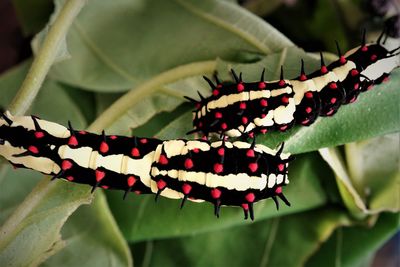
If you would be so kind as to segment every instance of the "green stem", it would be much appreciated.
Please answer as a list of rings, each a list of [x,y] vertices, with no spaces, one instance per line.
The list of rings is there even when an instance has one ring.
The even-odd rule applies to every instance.
[[[10,104],[8,109],[15,115],[21,115],[25,113],[32,103],[37,95],[46,76],[59,50],[60,45],[65,41],[65,37],[70,26],[81,9],[86,2],[83,0],[67,0],[65,3],[53,24],[51,25],[47,35],[35,58],[25,79],[23,82],[19,91]]]
[[[118,119],[133,106],[148,96],[160,89],[163,85],[175,82],[180,79],[181,79],[206,73],[210,73],[214,71],[216,67],[216,61],[203,61],[180,66],[162,73],[154,78],[131,90],[116,101],[97,118],[88,128],[89,131],[99,131],[109,126]]]

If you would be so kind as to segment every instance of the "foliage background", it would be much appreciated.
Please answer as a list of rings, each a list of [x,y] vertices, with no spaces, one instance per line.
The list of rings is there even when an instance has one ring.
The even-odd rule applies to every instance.
[[[242,220],[242,210],[224,207],[220,220],[213,217],[210,205],[190,203],[180,212],[178,201],[163,199],[154,205],[153,197],[130,195],[125,203],[121,199],[121,192],[97,192],[93,200],[86,187],[59,181],[50,184],[48,178],[28,170],[13,170],[7,163],[0,166],[1,193],[0,198],[0,264],[6,266],[77,266],[130,266],[134,263],[140,266],[242,266],[247,265],[276,266],[365,266],[372,262],[375,251],[399,229],[400,190],[399,157],[399,100],[400,73],[397,69],[392,75],[391,81],[363,94],[355,104],[342,107],[334,117],[319,119],[312,127],[292,129],[288,134],[274,134],[258,138],[258,142],[272,146],[286,140],[288,151],[296,154],[297,159],[290,168],[291,183],[286,193],[292,204],[291,208],[283,207],[277,212],[269,200],[256,204],[256,220],[253,224]],[[338,40],[344,51],[358,44],[360,27],[367,27],[371,41],[380,31],[379,19],[375,25],[358,1],[313,1],[290,8],[287,1],[245,1],[240,7],[235,1],[135,0],[101,1],[89,0],[72,23],[67,36],[61,36],[60,45],[55,48],[55,61],[27,113],[64,124],[71,119],[75,128],[106,129],[108,133],[131,134],[169,138],[183,137],[190,128],[192,107],[182,99],[184,95],[196,97],[196,90],[209,95],[209,89],[200,76],[212,74],[215,70],[226,79],[230,78],[228,71],[231,67],[243,72],[245,80],[258,79],[262,68],[266,67],[268,80],[277,78],[280,65],[284,65],[287,77],[294,77],[299,73],[300,58],[304,58],[308,72],[320,64],[315,54],[305,52],[296,45],[312,51],[326,50],[328,60],[335,60],[333,40]],[[13,0],[25,36],[34,36],[32,48],[38,59],[52,28],[44,27],[55,7],[49,26],[61,17],[64,1],[25,1]],[[31,105],[27,99],[14,100],[33,61],[29,59],[0,76],[0,105],[7,107],[12,103],[17,111],[20,102]],[[293,40],[273,28],[260,17],[272,22]]]

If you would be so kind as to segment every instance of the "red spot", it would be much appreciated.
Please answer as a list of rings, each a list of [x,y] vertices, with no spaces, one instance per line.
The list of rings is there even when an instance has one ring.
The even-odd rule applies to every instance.
[[[102,185],[104,186],[100,186],[104,189],[108,189],[110,187],[106,185]]]
[[[221,193],[222,193],[219,189],[215,188],[211,190],[211,194],[212,198],[217,199],[219,199],[221,195]]]
[[[248,134],[249,139],[250,138],[254,138],[254,132],[252,132]]]
[[[238,83],[240,84],[237,84],[237,90],[240,92],[244,90],[244,85],[242,83]]]
[[[182,186],[182,190],[185,195],[188,195],[192,189],[192,186],[190,184],[184,183]]]
[[[248,204],[246,203],[245,203],[241,205],[243,209],[247,211],[249,208]]]
[[[310,120],[308,119],[305,120],[301,122],[303,125],[307,125],[308,124]]]
[[[115,135],[111,135],[109,138],[113,140],[117,139],[117,136]]]
[[[327,67],[326,66],[322,66],[320,71],[321,71],[322,74],[326,74],[328,71]]]
[[[223,172],[223,165],[219,163],[215,163],[214,166],[214,171],[215,173],[219,173]]]
[[[185,161],[184,165],[186,169],[190,169],[194,166],[193,161],[189,158],[188,157]]]
[[[222,118],[222,113],[218,112],[215,113],[215,118],[220,119],[218,118]]]
[[[258,164],[256,163],[250,163],[248,166],[251,172],[256,172],[258,168]]]
[[[373,54],[374,55],[371,55],[370,59],[372,60],[370,61],[374,61],[373,62],[377,60],[377,55]]]
[[[307,114],[308,112],[308,114],[312,112],[312,108],[310,107],[306,107],[306,109],[305,110]]]
[[[225,150],[224,148],[219,148],[217,152],[219,154],[217,155],[224,156]]]
[[[264,118],[268,115],[265,114],[261,114],[261,118]]]
[[[141,191],[137,190],[136,190],[133,192],[137,195],[140,195],[141,193]]]
[[[390,80],[390,77],[388,76],[384,78],[383,81],[384,82],[386,83],[387,82]]]
[[[306,92],[305,94],[306,98],[313,98],[313,93],[311,92]]]
[[[164,165],[168,164],[168,160],[166,156],[164,155],[160,155],[159,162],[160,164]]]
[[[139,157],[140,155],[139,149],[135,147],[133,149],[132,147],[131,154],[131,155],[135,157]]]
[[[204,140],[208,140],[208,137],[205,135],[203,135],[201,139]]]
[[[306,81],[307,80],[307,76],[305,74],[301,74],[299,78],[300,81]]]
[[[163,190],[167,185],[167,183],[163,180],[161,179],[157,181],[157,187],[159,190]]]
[[[359,73],[360,72],[356,69],[352,69],[350,73],[352,77],[353,76],[357,76]]]
[[[279,130],[282,131],[284,131],[289,127],[286,125],[282,126],[281,126]]]
[[[332,108],[330,111],[325,114],[328,116],[329,116],[333,114],[334,112],[334,111]]]
[[[246,125],[248,122],[248,121],[247,117],[242,117],[242,123]]]
[[[246,109],[246,103],[245,102],[241,102],[239,106],[239,108],[243,110],[244,109]]]
[[[140,139],[140,143],[145,144],[149,141],[145,138],[141,138],[143,139]]]
[[[195,106],[196,109],[200,109],[201,105],[200,103],[196,103]]]
[[[286,103],[285,104],[289,103],[289,98],[287,96],[283,96],[281,99],[282,103]]]
[[[194,148],[192,151],[195,153],[199,153],[199,149],[198,148]]]
[[[227,124],[226,123],[222,123],[221,126],[221,127],[223,130],[227,129]]]
[[[262,89],[266,88],[266,83],[265,82],[261,82],[258,84],[258,88],[261,89]]]
[[[69,137],[68,145],[73,146],[77,146],[78,144],[78,142],[75,136],[73,135],[71,135],[70,139]]]
[[[260,129],[260,131],[263,135],[264,134],[267,132],[267,129],[263,128],[265,129]]]
[[[129,187],[132,187],[136,182],[136,178],[133,176],[129,176],[127,180],[127,183]]]
[[[214,96],[218,96],[219,95],[219,91],[216,89],[214,89],[212,93]]]
[[[341,64],[345,64],[347,61],[345,57],[343,56],[341,56],[339,60]]]
[[[337,99],[333,97],[333,98],[330,99],[330,102],[333,104],[335,104],[337,100]]]
[[[282,192],[282,187],[277,187],[275,191],[276,194],[281,194]]]
[[[278,169],[281,173],[284,169],[284,164],[278,164]]]
[[[255,198],[256,198],[254,194],[255,193],[248,193],[245,197],[248,202],[250,203],[254,202]]]
[[[71,176],[67,176],[66,179],[69,181],[73,181],[74,179],[75,178]]]
[[[359,83],[355,83],[357,84],[354,84],[354,90],[358,90],[359,88]]]
[[[286,84],[287,83],[283,80],[280,80],[278,84],[280,87],[284,87]]]
[[[95,177],[97,182],[101,181],[105,176],[105,172],[100,170],[95,170]]]
[[[40,131],[34,133],[35,137],[39,139],[40,138],[44,137],[44,133]]]
[[[255,157],[255,154],[253,149],[249,149],[248,151],[247,149],[246,156],[249,157]]]
[[[361,51],[364,52],[368,51],[368,47],[364,45],[365,46],[361,47]]]
[[[260,101],[260,105],[264,107],[268,106],[268,103],[266,99],[261,99]]]
[[[100,152],[104,153],[108,152],[109,148],[108,144],[107,143],[103,141],[100,145]]]
[[[87,134],[87,132],[83,130],[82,130],[78,132],[80,133],[79,134],[83,135]]]
[[[336,82],[333,82],[329,84],[330,89],[337,89],[337,85]]]
[[[66,170],[70,169],[72,167],[72,163],[68,160],[63,160],[62,164],[61,165],[61,169],[65,171]]]
[[[29,146],[28,149],[31,153],[35,154],[39,153],[39,151],[37,147],[33,146]]]

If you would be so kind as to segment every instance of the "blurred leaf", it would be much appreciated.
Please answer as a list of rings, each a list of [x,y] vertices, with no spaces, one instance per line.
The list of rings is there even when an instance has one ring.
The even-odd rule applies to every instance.
[[[323,244],[316,254],[315,254],[310,258],[305,266],[309,267],[316,266],[336,267],[337,266],[347,267],[360,266],[366,266],[360,264],[365,263],[365,259],[370,257],[392,236],[399,230],[400,216],[399,214],[381,213],[375,225],[368,227],[363,226],[346,228],[346,227],[338,229],[327,242]]]
[[[169,237],[182,236],[216,230],[242,224],[248,224],[249,222],[243,220],[243,212],[240,208],[234,207],[223,207],[221,211],[221,215],[218,220],[213,214],[213,208],[211,204],[207,203],[192,203],[189,201],[181,211],[179,208],[180,201],[161,198],[155,204],[153,196],[137,196],[133,193],[127,197],[127,201],[122,202],[122,192],[108,192],[110,207],[125,237],[130,241],[136,241],[150,239],[157,239]],[[327,168],[324,164],[320,165],[320,159],[314,154],[307,154],[297,159],[291,166],[289,170],[290,184],[287,188],[284,188],[285,194],[292,204],[292,207],[287,207],[282,204],[279,211],[276,211],[275,205],[272,200],[263,201],[255,205],[255,219],[259,220],[307,210],[323,205],[326,201],[325,193],[321,187],[318,177],[323,173],[326,179]]]
[[[339,226],[346,225],[350,223],[346,215],[338,210],[325,208],[257,222],[253,224],[245,225],[179,239],[172,239],[160,241],[152,241],[151,253],[145,251],[150,255],[146,259],[148,266],[293,266],[303,266],[307,258],[319,248],[320,244],[328,239],[333,231]],[[179,251],[179,257],[172,257],[169,255],[176,255],[176,251]],[[139,245],[133,245],[134,249]]]
[[[53,66],[52,77],[63,82],[91,90],[107,92],[125,91],[136,86],[140,83],[159,73],[177,66],[193,62],[213,59],[220,57],[233,61],[240,51],[252,51],[266,54],[278,51],[287,46],[292,46],[291,42],[273,28],[260,19],[234,4],[225,1],[207,0],[203,1],[187,0],[174,0],[162,1],[156,0],[144,1],[117,0],[119,1],[94,1],[90,3],[90,8],[83,9],[71,29],[68,36],[68,48],[71,54],[71,59]]]

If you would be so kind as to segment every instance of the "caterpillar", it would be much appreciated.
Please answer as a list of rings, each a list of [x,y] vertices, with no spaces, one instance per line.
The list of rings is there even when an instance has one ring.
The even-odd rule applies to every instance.
[[[193,112],[193,130],[188,132],[188,134],[199,132],[207,136],[211,133],[233,137],[253,137],[255,133],[265,134],[270,131],[286,131],[296,125],[310,126],[319,116],[333,116],[343,104],[353,103],[361,92],[371,89],[373,85],[380,84],[387,79],[392,70],[400,66],[400,47],[390,50],[384,47],[387,37],[384,30],[375,43],[366,44],[364,31],[362,44],[343,55],[337,42],[336,43],[339,59],[327,66],[320,52],[321,68],[306,76],[303,59],[301,62],[301,69],[300,74],[297,78],[290,80],[284,79],[283,67],[281,67],[280,81],[264,81],[265,68],[262,72],[260,80],[256,82],[243,82],[242,73],[238,75],[231,69],[235,82],[223,82],[215,75],[216,84],[207,77],[203,77],[211,87],[212,91],[211,95],[206,98],[199,93],[200,99],[199,101],[189,97],[184,97],[194,103],[196,108]]]
[[[17,167],[28,168],[53,176],[52,180],[60,178],[71,182],[92,185],[92,192],[97,188],[124,190],[124,199],[128,193],[133,192],[140,194],[155,194],[156,199],[160,196],[175,199],[182,199],[181,209],[187,199],[198,202],[205,201],[214,204],[214,213],[219,218],[220,206],[238,206],[243,208],[245,219],[249,217],[254,220],[253,204],[263,199],[272,198],[279,210],[278,196],[287,206],[291,205],[283,193],[283,187],[289,183],[287,172],[288,164],[294,157],[283,152],[283,143],[278,150],[273,150],[261,145],[253,143],[220,141],[212,142],[205,140],[161,140],[154,138],[129,137],[113,135],[97,134],[75,130],[69,121],[68,128],[61,125],[40,119],[34,116],[13,116],[8,111],[0,116],[0,155]]]

